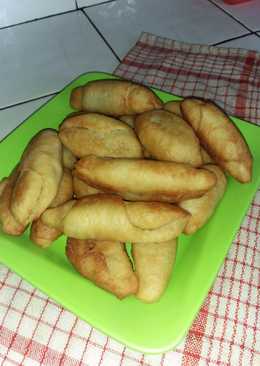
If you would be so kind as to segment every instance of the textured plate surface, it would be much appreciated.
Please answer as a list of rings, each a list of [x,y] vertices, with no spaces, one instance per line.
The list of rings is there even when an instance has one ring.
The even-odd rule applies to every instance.
[[[185,335],[204,300],[215,278],[250,203],[259,185],[260,179],[260,146],[259,141],[260,131],[259,127],[238,119],[233,119],[247,140],[254,158],[254,169],[252,183],[244,185],[238,183],[230,178],[225,196],[214,215],[205,227],[192,236],[180,236],[176,264],[167,290],[159,302],[150,305],[144,304],[132,297],[120,301],[113,296],[98,288],[80,276],[71,266],[64,255],[65,237],[59,238],[52,247],[43,250],[33,245],[28,238],[28,232],[20,237],[13,237],[0,233],[0,260],[31,283],[54,299],[63,306],[102,331],[130,347],[146,353],[157,353],[165,351],[177,345]],[[24,148],[32,136],[41,129],[49,127],[57,128],[66,115],[72,111],[69,105],[69,96],[72,88],[92,80],[98,79],[113,78],[113,75],[97,72],[81,75],[61,92],[38,110],[0,143],[0,154],[1,158],[0,173],[0,178],[8,175],[17,162]],[[156,91],[160,98],[165,101],[179,98],[167,93]]]

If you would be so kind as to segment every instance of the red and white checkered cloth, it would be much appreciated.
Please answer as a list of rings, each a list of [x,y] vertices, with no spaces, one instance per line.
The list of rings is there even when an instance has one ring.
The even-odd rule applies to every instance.
[[[3,265],[0,265],[0,366],[25,365],[116,366],[211,366],[215,365],[232,366],[256,366],[260,365],[260,218],[260,190],[251,205],[212,288],[187,336],[177,348],[164,354],[147,356],[132,350],[106,336],[64,309]],[[115,74],[182,96],[193,95],[214,100],[229,113],[260,124],[260,53],[238,49],[219,48],[182,43],[144,33],[136,44],[116,70]]]

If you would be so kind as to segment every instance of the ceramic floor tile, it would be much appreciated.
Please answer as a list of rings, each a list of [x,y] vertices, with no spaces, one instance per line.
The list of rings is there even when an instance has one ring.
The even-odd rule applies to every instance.
[[[221,0],[213,0],[214,2],[234,17],[245,25],[250,29],[254,31],[260,30],[260,1],[258,0],[251,0],[244,3],[234,5],[230,5],[225,3]]]
[[[260,37],[256,37],[258,36],[251,34],[253,35],[248,35],[248,36],[233,40],[218,45],[218,46],[225,47],[243,48],[260,52]]]
[[[47,101],[53,97],[45,97],[40,99],[28,102],[15,106],[2,110],[0,110],[0,140],[4,138],[7,135],[19,125],[28,117],[41,106],[47,102]]]
[[[73,0],[15,0],[1,0],[0,21],[0,27],[7,26],[19,23],[38,18],[44,17],[50,15],[73,10],[76,8],[75,1]]]
[[[222,41],[226,39],[247,33],[246,29],[207,0],[199,0],[195,1],[189,0],[166,0],[162,1],[152,0],[122,0],[84,9],[85,11],[103,34],[110,44],[120,57],[123,57],[132,45],[133,46],[142,31],[150,32],[158,35],[163,36],[181,41],[210,44]]]
[[[85,72],[94,70],[111,72],[116,66],[118,62],[114,55],[91,25],[84,14],[80,11],[65,14],[9,28],[4,29],[0,31],[0,78],[1,82],[0,95],[0,107],[3,107],[46,95],[57,92],[73,79]]]
[[[77,2],[78,7],[84,7],[92,5],[94,5],[106,2],[107,1],[115,1],[113,0],[76,0]],[[121,0],[117,0],[119,1]]]

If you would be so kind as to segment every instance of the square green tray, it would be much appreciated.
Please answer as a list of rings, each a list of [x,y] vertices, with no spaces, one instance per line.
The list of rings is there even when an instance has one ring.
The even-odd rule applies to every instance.
[[[252,200],[260,182],[260,128],[237,118],[232,118],[245,137],[251,149],[254,159],[253,179],[251,183],[243,185],[230,178],[225,196],[213,216],[205,227],[192,236],[180,236],[176,262],[168,288],[160,301],[154,304],[145,304],[132,297],[127,298],[121,301],[110,294],[98,288],[90,282],[80,276],[72,267],[64,255],[65,237],[60,238],[49,248],[45,250],[38,248],[28,240],[28,230],[22,237],[13,237],[0,233],[0,260],[32,284],[44,292],[63,306],[101,331],[132,348],[147,353],[157,353],[166,351],[176,346],[186,334],[209,291],[249,205]],[[72,89],[91,80],[113,78],[110,74],[98,72],[92,72],[80,76],[56,96],[39,109],[0,143],[0,154],[1,158],[0,173],[0,178],[8,175],[17,162],[28,141],[35,133],[44,128],[57,128],[66,115],[72,111],[69,105],[69,96]],[[156,94],[164,101],[181,99],[165,92],[155,90]]]

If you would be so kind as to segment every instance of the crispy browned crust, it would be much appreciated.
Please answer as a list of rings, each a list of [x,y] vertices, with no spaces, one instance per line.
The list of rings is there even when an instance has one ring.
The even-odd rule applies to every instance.
[[[74,165],[77,159],[76,158],[69,149],[64,146],[63,145],[62,154],[62,161],[63,167],[64,167],[71,170],[74,168]]]
[[[216,179],[214,174],[204,169],[198,169],[186,164],[171,162],[150,160],[146,159],[124,159],[102,158],[94,156],[86,156],[78,161],[75,165],[75,174],[89,185],[95,188],[108,193],[116,193],[128,200],[139,201],[154,201],[177,202],[187,198],[198,197],[202,195],[215,185]]]
[[[134,158],[140,158],[143,156],[142,147],[132,128],[125,123],[114,118],[100,114],[94,113],[82,113],[82,114],[71,116],[65,119],[61,125],[59,131],[59,136],[64,146],[65,146],[77,157],[82,157],[91,154],[99,156],[125,157]]]
[[[152,90],[144,86],[129,81],[115,80],[98,80],[96,81],[92,81],[81,87],[73,90],[71,94],[71,104],[73,108],[115,116],[128,115],[133,115],[154,109],[161,108],[162,103]]]
[[[166,102],[163,106],[164,109],[170,112],[174,113],[183,118],[183,115],[181,109],[181,101],[168,101],[170,102]]]
[[[0,197],[2,193],[6,186],[8,182],[8,178],[7,177],[3,178],[0,182]]]
[[[75,201],[70,201],[56,208],[46,210],[42,216],[42,221],[49,226],[60,229],[67,236],[79,239],[106,240],[127,242],[125,241],[138,242],[158,242],[167,241],[177,237],[183,230],[189,217],[187,212],[174,205],[160,202],[131,202],[123,201],[119,196],[107,194],[97,194],[85,197]]]
[[[206,150],[201,146],[201,153],[203,164],[203,165],[206,164],[214,164],[214,161]]]
[[[62,235],[62,232],[59,230],[48,226],[43,223],[40,218],[38,219],[32,223],[30,230],[30,240],[31,240],[40,247],[45,248],[49,247],[56,239]]]
[[[59,229],[60,231],[64,232],[63,227],[63,221],[66,216],[67,216],[71,209],[76,203],[77,202],[74,198],[73,200],[68,201],[61,205],[54,208],[49,208],[43,212],[42,216],[41,214],[41,219],[44,224],[53,228]]]
[[[72,173],[70,169],[64,167],[62,176],[58,189],[58,191],[54,199],[51,203],[49,207],[55,207],[60,205],[72,199],[73,197],[73,190]]]
[[[74,174],[73,175],[73,191],[77,199],[90,195],[94,194],[101,193],[101,191],[89,185],[84,181],[78,177]]]
[[[103,288],[116,296],[120,299],[122,299],[130,295],[135,294],[138,288],[138,279],[133,271],[131,263],[128,257],[123,243],[111,241],[79,240],[70,238],[67,240],[66,253],[67,257],[76,270],[83,276],[95,283],[99,287]]]
[[[12,213],[16,220],[25,226],[41,216],[43,211],[50,205],[57,193],[63,170],[62,163],[62,146],[55,130],[48,129],[40,131],[37,135],[36,134],[27,146],[23,154],[19,165],[17,178],[14,184],[10,206]]]
[[[194,233],[199,229],[206,224],[210,217],[214,214],[215,210],[223,196],[226,188],[227,181],[225,175],[221,169],[218,165],[208,164],[203,167],[207,169],[215,174],[217,179],[215,186],[202,196],[203,197],[183,201],[179,203],[179,206],[191,214],[191,215],[184,229],[184,233],[190,235]]]
[[[135,130],[144,148],[156,159],[166,161],[172,161],[182,163],[186,163],[196,167],[202,166],[202,161],[200,149],[200,143],[195,133],[189,124],[184,119],[177,115],[166,110],[154,110],[143,113],[137,116],[134,122]]]
[[[72,108],[80,110],[82,105],[83,89],[83,87],[77,87],[72,90],[70,98],[70,104]]]
[[[134,261],[135,269],[139,284],[138,290],[135,296],[142,301],[148,303],[152,303],[158,301],[163,294],[169,282],[175,260],[177,244],[177,238],[170,241],[159,243],[132,243],[132,253]]]
[[[181,104],[181,108],[185,119],[191,124],[202,144],[213,159],[215,161],[227,172],[236,179],[242,183],[246,183],[250,181],[252,176],[252,166],[253,160],[248,146],[239,130],[227,115],[216,105],[210,101],[193,98],[186,98]]]
[[[26,230],[26,226],[21,224],[16,220],[11,211],[10,207],[12,196],[13,188],[18,175],[18,167],[16,167],[8,178],[7,177],[3,183],[3,180],[1,185],[0,202],[0,221],[2,229],[6,234],[18,236],[22,234]]]
[[[43,248],[50,246],[62,233],[59,229],[51,227],[43,223],[41,217],[36,220],[34,220],[31,226],[30,231],[30,238],[34,243]],[[51,208],[56,207],[72,199],[73,197],[72,175],[70,169],[64,168],[62,177],[59,186],[58,191],[54,199],[49,207]]]
[[[122,115],[124,116],[120,116],[119,119],[124,122],[128,124],[128,126],[132,127],[133,129],[134,125],[134,121],[136,117],[136,115]]]

